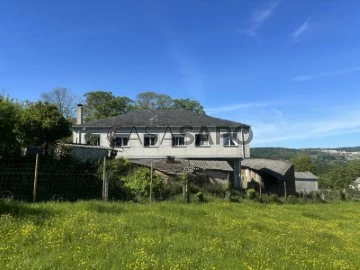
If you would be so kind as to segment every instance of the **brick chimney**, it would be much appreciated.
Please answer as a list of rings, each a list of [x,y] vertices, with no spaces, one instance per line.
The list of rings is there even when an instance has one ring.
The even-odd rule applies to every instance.
[[[83,124],[83,106],[82,104],[78,104],[77,107],[77,122],[75,123],[79,124]]]

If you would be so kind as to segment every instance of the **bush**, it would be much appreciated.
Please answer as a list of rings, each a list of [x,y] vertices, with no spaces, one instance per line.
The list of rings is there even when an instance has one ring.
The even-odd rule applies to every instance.
[[[175,196],[182,195],[183,193],[183,185],[181,181],[174,181],[170,183],[163,184],[162,197],[162,199],[166,199]]]
[[[224,198],[225,196],[225,192],[227,188],[227,186],[222,184],[214,184],[210,183],[203,186],[202,190],[207,193],[213,196],[218,197]]]
[[[346,199],[346,195],[345,192],[341,191],[339,191],[340,200],[345,200]]]
[[[106,162],[106,171],[109,183],[109,198],[115,199],[126,200],[133,199],[131,192],[124,184],[121,179],[129,173],[130,166],[130,162],[125,159],[121,158],[120,159],[108,160]],[[103,167],[103,163],[99,163],[99,178],[102,179]]]
[[[150,193],[150,170],[147,168],[139,168],[132,173],[127,176],[122,178],[121,180],[126,188],[128,188],[133,195],[143,197],[149,197]],[[162,193],[162,189],[163,183],[161,178],[159,175],[153,174],[153,198],[160,198]]]
[[[293,195],[289,195],[287,198],[287,203],[294,204],[296,204],[298,202],[298,198],[297,197]]]
[[[190,183],[188,184],[189,188],[189,193],[192,194],[198,194],[196,193],[200,192],[201,188],[197,185],[193,183]]]
[[[271,194],[269,198],[270,198],[270,202],[276,203],[280,202],[280,200],[277,194]]]
[[[277,194],[273,194],[267,195],[268,194],[263,194],[262,196],[262,200],[260,200],[264,203],[281,203],[281,201],[278,196]]]
[[[205,202],[206,201],[203,193],[202,192],[198,192],[196,195],[197,198],[199,202]]]
[[[246,198],[251,200],[255,200],[257,198],[257,194],[255,190],[256,189],[247,189],[246,192]]]
[[[319,191],[313,191],[311,192],[310,193],[311,199],[314,201],[321,201],[322,199],[321,200],[321,195]]]

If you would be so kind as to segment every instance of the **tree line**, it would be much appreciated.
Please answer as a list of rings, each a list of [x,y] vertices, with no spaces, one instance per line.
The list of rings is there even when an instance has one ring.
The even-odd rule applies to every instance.
[[[14,100],[7,96],[0,95],[0,157],[16,156],[20,155],[22,147],[33,146],[42,146],[47,154],[50,146],[59,139],[71,136],[71,126],[75,119],[75,112],[77,103],[84,103],[84,115],[85,122],[89,122],[126,113],[131,111],[147,109],[149,110],[168,109],[182,109],[192,111],[201,114],[205,114],[203,107],[198,101],[189,99],[179,98],[173,98],[168,95],[158,93],[150,91],[139,93],[134,100],[124,96],[115,96],[111,91],[96,91],[88,92],[84,95],[85,101],[83,102],[72,92],[69,89],[57,87],[48,92],[42,93],[39,101],[32,102],[26,101],[20,102]]]
[[[117,96],[109,91],[92,91],[84,94],[85,101],[84,102],[85,108],[84,112],[85,116],[85,121],[89,122],[130,112],[130,111],[143,110],[174,109],[181,109],[195,112],[201,114],[205,114],[204,108],[198,101],[185,98],[173,98],[168,95],[149,91],[138,93],[135,100],[133,100],[126,96]],[[78,103],[82,103],[71,91],[66,88],[56,88],[51,91],[40,95],[43,101],[56,105],[65,118],[70,118],[74,116],[76,105]]]

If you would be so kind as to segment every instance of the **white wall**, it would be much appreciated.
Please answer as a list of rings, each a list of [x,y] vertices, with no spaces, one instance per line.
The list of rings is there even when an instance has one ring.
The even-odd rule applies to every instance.
[[[206,157],[213,158],[240,158],[243,156],[242,145],[224,147],[222,143],[222,138],[220,139],[220,143],[216,144],[216,133],[210,133],[213,143],[208,146],[195,146],[195,141],[188,145],[175,147],[172,146],[172,138],[171,133],[158,133],[158,142],[156,146],[146,147],[143,146],[143,142],[144,138],[143,134],[139,134],[139,138],[136,134],[131,134],[129,143],[129,147],[115,148],[122,151],[118,153],[118,157],[135,158],[146,158],[159,157],[174,156],[178,158],[202,158]],[[110,146],[105,133],[102,137],[101,144],[103,145]],[[245,145],[245,151],[248,156],[249,153],[249,146]],[[193,138],[195,138],[195,133],[189,133]]]
[[[302,192],[309,193],[313,191],[317,191],[318,189],[318,181],[308,180],[295,180],[296,192],[298,193]]]
[[[168,156],[173,156],[177,158],[243,158],[243,146],[240,141],[236,146],[223,146],[223,133],[218,134],[215,132],[210,132],[212,144],[208,146],[201,146],[199,147],[195,146],[195,136],[196,132],[186,132],[186,140],[192,137],[193,139],[192,143],[188,145],[176,147],[172,147],[172,136],[171,132],[153,133],[158,135],[158,142],[156,146],[146,147],[143,146],[144,137],[144,133],[136,133],[132,132],[130,137],[129,146],[120,148],[114,148],[118,150],[118,157],[133,158],[162,158]],[[100,145],[104,147],[110,147],[110,144],[107,133],[103,130],[91,130],[77,130],[73,131],[73,143],[80,143],[79,137],[81,136],[81,143],[86,145],[85,133],[100,135]],[[250,157],[250,149],[249,144],[245,144],[245,156],[246,158]],[[249,135],[248,133],[244,133],[245,142],[247,140]],[[238,137],[242,138],[240,133]]]
[[[131,133],[128,147],[116,147],[115,149],[119,151],[117,157],[134,158],[162,158],[168,156],[173,156],[177,158],[243,158],[243,147],[241,141],[235,146],[223,146],[223,139],[222,134],[218,134],[215,132],[210,132],[210,135],[212,143],[208,146],[195,146],[195,133],[186,132],[186,141],[192,138],[194,139],[191,144],[183,146],[175,147],[172,146],[172,135],[169,131],[165,133],[153,133],[158,135],[158,142],[156,146],[146,147],[143,146],[144,137],[144,133]],[[92,132],[88,130],[86,133],[93,134],[100,134],[100,145],[104,147],[110,147],[110,143],[108,139],[107,133],[101,133],[94,130]],[[79,143],[79,131],[73,131],[73,143]],[[245,146],[245,157],[250,157],[250,149],[247,143]],[[85,144],[85,132],[81,132],[81,143]],[[246,140],[249,135],[245,133],[244,136]]]

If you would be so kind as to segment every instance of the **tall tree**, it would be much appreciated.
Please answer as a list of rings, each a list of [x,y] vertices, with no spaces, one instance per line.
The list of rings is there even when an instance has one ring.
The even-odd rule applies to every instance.
[[[70,128],[71,124],[61,113],[57,106],[47,103],[37,102],[35,103],[27,103],[25,106],[17,124],[17,133],[21,143],[25,146],[36,145],[40,145],[45,147],[45,153],[48,153],[48,149],[49,145],[57,140],[71,135]]]
[[[86,99],[86,103],[84,109],[85,121],[88,122],[97,120],[118,115],[126,113],[134,108],[134,101],[127,97],[115,97],[112,92],[100,91],[95,91],[93,92],[89,92],[85,94]]]
[[[42,101],[52,104],[56,105],[64,117],[68,119],[74,117],[76,108],[76,104],[78,99],[75,94],[70,91],[69,89],[62,87],[57,87],[52,90],[48,92],[42,93],[41,96]]]
[[[136,98],[136,105],[138,109],[148,109],[152,110],[161,109],[171,108],[172,104],[172,100],[170,96],[163,94],[159,94],[155,92],[149,91],[145,92],[143,92],[138,94]]]
[[[313,162],[309,156],[302,154],[300,155],[294,156],[291,160],[291,162],[294,166],[295,167],[295,171],[307,171],[311,172],[315,174],[316,172],[316,166]]]
[[[157,99],[156,109],[164,109],[171,108],[173,104],[173,101],[170,96],[169,96],[165,94],[158,94]]]
[[[17,122],[20,116],[21,112],[21,106],[12,100],[7,97],[0,96],[0,139],[0,157],[16,155],[20,153],[20,145],[16,137],[15,131]]]
[[[112,92],[102,91],[93,91],[85,94],[86,99],[86,103],[84,107],[84,111],[85,121],[88,122],[94,121],[105,118],[123,114],[133,110],[149,109],[153,110],[162,109],[182,109],[191,111],[202,114],[205,114],[202,106],[198,101],[187,99],[173,99],[169,96],[165,94],[160,94],[150,91],[139,93],[134,101],[125,96],[121,97],[114,96]]]
[[[177,109],[181,109],[190,111],[205,115],[205,112],[202,105],[197,101],[196,100],[184,99],[173,99],[173,103],[172,108]]]
[[[335,164],[330,171],[320,177],[320,184],[323,186],[333,188],[348,188],[350,184],[354,182],[356,178],[354,172],[348,164]]]

